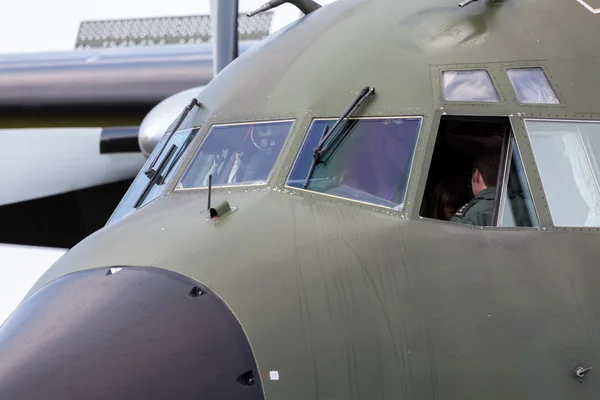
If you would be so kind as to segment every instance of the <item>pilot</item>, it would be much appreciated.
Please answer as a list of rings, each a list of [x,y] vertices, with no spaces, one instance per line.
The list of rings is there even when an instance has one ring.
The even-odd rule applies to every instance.
[[[471,181],[473,197],[470,201],[458,209],[450,221],[475,225],[480,226],[488,226],[492,225],[493,211],[500,154],[497,152],[488,152],[481,155],[474,160]]]

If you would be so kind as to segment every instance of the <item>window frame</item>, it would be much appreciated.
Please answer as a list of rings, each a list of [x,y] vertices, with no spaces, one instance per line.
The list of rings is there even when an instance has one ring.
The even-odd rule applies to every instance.
[[[543,224],[538,211],[538,203],[535,199],[532,189],[531,181],[529,178],[527,169],[525,165],[516,135],[511,120],[511,129],[508,135],[505,162],[502,178],[502,184],[498,216],[497,225],[494,227],[505,228],[541,228]],[[515,151],[520,159],[523,169],[524,178],[527,183],[534,214],[538,223],[538,226],[529,227],[509,226],[508,227],[501,225],[503,219],[507,198],[508,188],[508,184],[510,176],[510,171],[513,164],[513,151]]]
[[[533,190],[539,188],[539,184],[531,180],[531,167],[526,163],[527,159],[523,156],[520,141],[529,139],[523,124],[524,138],[520,130],[519,122],[523,123],[523,119],[501,113],[477,114],[466,114],[457,112],[447,113],[441,108],[434,113],[429,136],[429,142],[425,151],[420,173],[419,181],[414,183],[416,187],[416,196],[413,202],[413,214],[411,219],[457,225],[465,225],[459,223],[421,216],[420,212],[433,158],[436,143],[439,133],[442,117],[473,117],[485,119],[505,118],[511,124],[504,137],[501,151],[499,168],[503,168],[497,180],[493,219],[496,225],[484,226],[466,226],[473,228],[489,230],[501,229],[505,230],[536,231],[546,228],[546,220],[540,218],[539,210],[542,203]],[[521,162],[534,213],[537,220],[537,226],[501,226],[504,209],[512,160],[512,152],[507,151],[507,141],[511,148],[516,150]],[[510,144],[514,140],[514,145]]]
[[[517,230],[532,229],[538,230],[543,226],[543,222],[539,216],[537,202],[533,195],[532,186],[527,174],[527,170],[519,146],[513,123],[509,117],[510,126],[503,139],[500,160],[498,181],[496,187],[497,188],[494,201],[494,210],[492,219],[493,225],[483,228],[512,229],[519,229]],[[515,148],[513,142],[516,147],[517,154],[523,165],[523,170],[527,184],[528,193],[531,197],[531,203],[533,207],[533,212],[537,221],[537,226],[503,226],[502,222],[507,199],[508,188],[508,184],[510,176],[510,171],[513,161],[513,151]]]
[[[189,154],[185,164],[180,166],[180,170],[174,177],[176,178],[171,183],[173,187],[170,193],[179,194],[194,192],[200,192],[207,191],[209,187],[177,188],[180,183],[197,157],[203,146],[208,139],[215,128],[222,127],[247,125],[270,124],[275,123],[292,122],[286,138],[264,184],[219,185],[217,186],[210,186],[212,190],[232,189],[241,188],[261,188],[269,185],[274,176],[277,167],[282,161],[289,142],[293,137],[293,131],[297,122],[297,118],[286,118],[284,119],[254,120],[223,123],[216,123],[210,124],[196,148]]]
[[[514,136],[512,125],[510,130],[504,134],[499,168],[499,172],[501,172],[498,177],[498,182],[496,186],[496,191],[494,203],[493,217],[492,219],[494,227],[502,227],[501,223],[503,219],[506,202],[508,187],[508,183],[510,175],[510,170],[512,162],[512,140]]]
[[[285,176],[283,186],[284,188],[293,192],[298,192],[315,196],[321,196],[325,199],[343,204],[374,209],[380,209],[393,215],[402,215],[407,216],[410,209],[407,205],[412,176],[415,171],[415,162],[417,157],[419,142],[423,136],[426,119],[424,115],[413,115],[366,116],[351,117],[349,120],[374,120],[397,119],[420,119],[419,129],[417,133],[410,163],[410,169],[407,178],[405,197],[401,209],[396,209],[377,204],[320,192],[288,185],[292,174],[298,162],[304,148],[305,144],[309,139],[311,130],[317,121],[327,121],[334,122],[340,117],[312,117],[304,136],[292,161],[289,166],[289,171]]]

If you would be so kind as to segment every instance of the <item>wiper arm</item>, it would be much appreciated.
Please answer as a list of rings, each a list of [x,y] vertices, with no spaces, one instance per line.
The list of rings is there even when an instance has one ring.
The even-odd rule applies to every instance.
[[[164,185],[166,178],[170,174],[174,167],[178,162],[195,136],[194,132],[190,132],[184,143],[182,144],[173,160],[169,165],[167,171],[159,176],[156,182],[157,185]]]
[[[169,133],[169,137],[165,140],[163,145],[161,149],[152,162],[148,169],[144,172],[149,179],[152,179],[156,173],[156,171],[154,168],[155,164],[160,157],[171,137],[177,131],[184,120],[193,107],[196,106],[200,107],[201,103],[198,102],[196,98],[193,98],[190,103],[186,106],[174,128]]]
[[[155,173],[153,177],[149,181],[146,186],[142,194],[134,205],[134,208],[138,208],[141,204],[142,205],[150,192],[151,188],[156,184],[160,176]],[[167,154],[160,164],[157,170],[158,171],[162,172],[166,166],[167,163],[170,159],[178,147],[174,143],[169,150]]]
[[[285,3],[290,3],[300,9],[304,14],[308,14],[322,7],[313,0],[270,0],[257,9],[247,14],[246,13],[247,17],[251,17],[262,12],[264,12],[281,5]]]
[[[313,159],[307,176],[303,188],[306,189],[316,166],[331,147],[333,143],[340,142],[348,132],[348,130],[343,130],[345,124],[348,120],[360,107],[369,96],[375,93],[375,87],[365,87],[359,92],[336,121],[330,130],[328,129],[328,125],[326,125],[320,141],[318,145],[313,152]],[[340,130],[342,133],[338,134],[335,129],[341,126]],[[325,144],[330,137],[332,137],[331,142],[325,146]]]

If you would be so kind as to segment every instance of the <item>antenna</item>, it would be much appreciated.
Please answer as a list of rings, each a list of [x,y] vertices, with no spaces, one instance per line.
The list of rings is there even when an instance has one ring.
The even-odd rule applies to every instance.
[[[193,107],[196,106],[201,107],[201,103],[194,97],[189,104],[188,104],[180,115],[178,120],[176,124],[172,130],[168,133],[169,137],[165,140],[163,145],[160,150],[156,156],[153,160],[149,167],[144,173],[151,179],[153,178],[157,171],[153,169],[155,165],[170,140],[172,135],[177,131]],[[167,159],[165,158],[163,161]]]
[[[207,208],[210,212],[211,206],[211,201],[212,183],[212,175],[213,174],[209,175],[208,188],[208,204]]]
[[[208,207],[207,205],[210,220],[214,222],[219,221],[223,217],[231,212],[235,211],[235,206],[233,210],[227,201],[223,201],[214,208],[211,207],[212,178],[212,174],[209,175],[208,188]]]
[[[270,0],[257,9],[247,14],[248,17],[251,17],[262,12],[270,10],[271,8],[275,8],[285,3],[289,3],[292,4],[301,10],[305,15],[310,13],[322,7],[313,0]]]

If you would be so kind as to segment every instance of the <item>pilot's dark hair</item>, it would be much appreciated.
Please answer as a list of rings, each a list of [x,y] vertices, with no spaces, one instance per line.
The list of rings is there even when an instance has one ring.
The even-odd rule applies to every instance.
[[[470,194],[465,181],[457,175],[450,174],[443,177],[437,184],[433,192],[431,202],[432,211],[431,214],[431,218],[438,219],[445,219],[445,209],[446,207],[454,213],[461,206],[470,200]]]
[[[500,152],[496,151],[487,151],[476,157],[473,163],[473,171],[479,170],[485,183],[488,187],[497,185],[498,170],[499,168]]]

